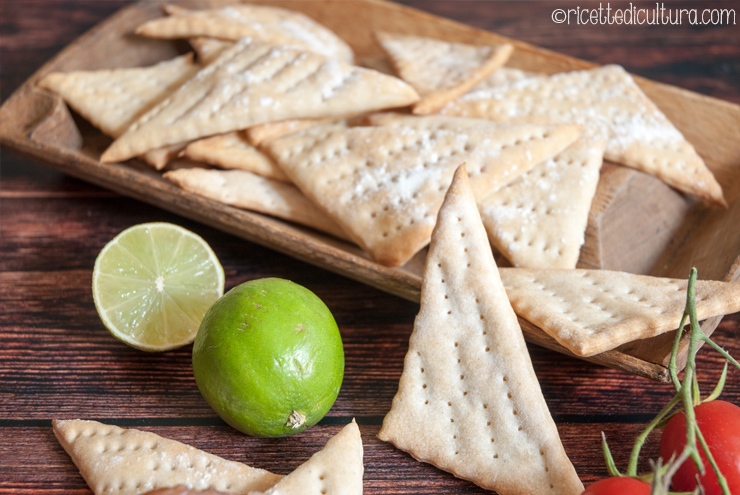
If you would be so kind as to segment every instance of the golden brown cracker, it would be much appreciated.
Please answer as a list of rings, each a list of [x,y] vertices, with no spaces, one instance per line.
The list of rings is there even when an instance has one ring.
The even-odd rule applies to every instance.
[[[584,489],[563,448],[556,428],[541,392],[517,318],[509,302],[498,272],[467,176],[462,166],[457,172],[440,210],[426,262],[421,291],[421,306],[415,321],[398,390],[378,436],[417,458],[502,495],[536,494],[578,495]]]

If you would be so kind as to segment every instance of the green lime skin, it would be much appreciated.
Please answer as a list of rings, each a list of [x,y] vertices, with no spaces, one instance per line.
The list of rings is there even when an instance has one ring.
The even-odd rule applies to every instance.
[[[276,278],[266,278],[246,282],[232,289],[213,304],[204,316],[194,342],[192,357],[193,370],[197,385],[204,398],[223,420],[238,430],[254,436],[277,437],[298,433],[314,425],[326,415],[336,400],[344,376],[344,353],[340,332],[330,311],[318,297],[306,288],[287,280]]]

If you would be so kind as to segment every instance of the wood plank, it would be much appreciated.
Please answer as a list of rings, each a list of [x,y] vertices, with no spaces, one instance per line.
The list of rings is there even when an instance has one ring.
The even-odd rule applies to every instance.
[[[201,397],[193,380],[190,362],[190,346],[162,354],[148,354],[128,347],[112,338],[101,324],[94,309],[89,288],[90,269],[78,270],[0,273],[0,305],[6,309],[0,316],[0,327],[8,329],[0,338],[0,417],[7,419],[43,419],[80,410],[95,417],[215,417]],[[346,357],[346,377],[338,400],[330,416],[346,416],[357,414],[381,419],[389,408],[396,390],[417,306],[361,284],[324,273],[314,267],[304,267],[297,281],[314,290],[333,310],[344,338]],[[671,385],[658,383],[648,387],[642,379],[628,377],[624,372],[610,371],[530,345],[533,363],[552,412],[557,417],[584,414],[600,417],[633,414],[637,407],[642,415],[656,414],[673,393]],[[701,359],[701,386],[706,391],[710,391],[722,367],[717,353],[704,350]],[[740,342],[721,331],[717,333],[718,342],[736,355],[740,355]],[[726,394],[729,400],[740,398],[740,389],[729,388]],[[649,397],[640,397],[634,391],[647,388],[651,391]],[[225,257],[227,267],[236,264],[236,254]],[[287,261],[279,266],[289,271],[299,263]],[[731,328],[738,321],[729,319],[720,328]],[[228,277],[237,284],[241,277]]]
[[[245,436],[226,426],[172,426],[150,425],[143,421],[138,424],[117,422],[122,426],[151,431],[165,437],[180,441],[225,458],[285,475],[306,460],[342,427],[338,424],[318,426],[296,437],[264,440]],[[54,437],[49,426],[10,426],[0,428],[0,456],[5,459],[4,468],[13,473],[13,481],[0,484],[0,493],[39,493],[39,487],[43,487],[43,493],[90,493],[76,469]],[[377,440],[378,425],[359,423],[364,449],[364,493],[382,495],[399,495],[428,493],[480,494],[489,493],[469,482],[458,479],[427,464],[420,463],[391,445]],[[609,439],[634,438],[642,426],[628,423],[580,423],[558,425],[565,447],[585,484],[605,476],[600,444],[602,429]],[[629,455],[628,443],[614,441],[612,451],[619,466],[625,466]],[[656,446],[646,446],[645,456],[656,455]],[[644,462],[640,467],[648,469]]]
[[[3,148],[0,176],[0,494],[87,494],[91,492],[51,433],[50,420],[56,417],[85,417],[153,431],[237,461],[286,474],[314,452],[351,417],[357,417],[365,445],[365,494],[485,493],[477,487],[422,463],[375,438],[394,394],[418,305],[239,238],[84,182]],[[335,407],[321,424],[294,438],[266,440],[247,437],[224,425],[200,398],[191,374],[189,347],[158,355],[139,352],[113,340],[96,316],[89,291],[92,265],[100,248],[119,231],[135,223],[153,220],[173,221],[206,237],[224,264],[228,286],[259,276],[283,276],[310,287],[326,300],[341,325],[347,356],[346,379]],[[618,62],[638,74],[736,102],[740,101],[737,59],[740,42],[737,27],[723,29],[674,26],[657,29],[582,26],[567,30],[549,21],[554,2],[527,2],[526,13],[517,1],[492,2],[404,0],[411,5],[599,63]],[[600,449],[600,431],[606,432],[619,467],[625,467],[633,438],[670,395],[672,387],[578,360],[529,344],[534,366],[568,452],[582,480],[587,484],[606,475]],[[0,2],[0,58],[3,62],[0,94],[7,95],[80,33],[128,0],[27,0],[21,3]],[[724,319],[712,337],[736,356],[740,356],[740,313]],[[708,393],[720,373],[721,361],[705,347],[700,354],[701,390]],[[731,370],[723,397],[740,405],[740,374]],[[657,455],[657,435],[650,436],[645,456]],[[717,2],[682,2],[682,7],[721,5]],[[715,237],[710,241],[730,249],[727,239]],[[575,0],[565,0],[556,6],[577,6]]]

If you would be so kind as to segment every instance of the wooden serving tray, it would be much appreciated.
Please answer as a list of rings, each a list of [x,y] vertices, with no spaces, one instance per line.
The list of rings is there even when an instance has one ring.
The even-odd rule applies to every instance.
[[[411,300],[418,302],[424,256],[423,251],[402,268],[388,268],[373,262],[357,247],[270,217],[226,206],[185,192],[164,179],[155,170],[135,160],[124,164],[100,164],[97,159],[111,140],[68,111],[62,100],[34,86],[47,72],[143,66],[170,58],[187,48],[177,43],[142,38],[132,34],[135,27],[149,19],[161,16],[160,2],[144,2],[125,8],[78,39],[26,81],[0,108],[0,143],[41,160],[66,173],[233,234]],[[730,209],[710,208],[682,195],[651,176],[623,167],[605,163],[590,218],[579,266],[686,279],[691,266],[696,266],[702,279],[737,281],[740,276],[740,106],[636,77],[638,83],[693,144],[721,183]],[[423,35],[472,44],[512,43],[516,48],[508,66],[548,73],[588,68],[591,64],[395,4],[374,0],[329,0],[308,2],[301,0],[252,1],[302,11],[336,32],[353,46],[359,62],[380,58],[382,53],[372,34],[376,30]],[[666,368],[674,333],[634,342],[587,360],[659,380],[667,380]],[[568,354],[564,349],[527,320],[520,320],[528,341]],[[232,0],[182,0],[176,3],[195,9],[236,3]],[[703,323],[704,332],[711,333],[721,318],[713,318]]]

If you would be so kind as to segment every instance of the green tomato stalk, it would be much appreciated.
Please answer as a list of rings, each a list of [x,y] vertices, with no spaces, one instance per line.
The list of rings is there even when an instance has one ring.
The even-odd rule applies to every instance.
[[[672,381],[676,390],[676,394],[637,438],[630,456],[626,473],[620,473],[615,464],[603,434],[603,451],[608,470],[611,476],[626,476],[652,482],[652,495],[667,494],[672,476],[685,460],[691,458],[701,473],[705,470],[698,450],[701,448],[716,476],[723,495],[731,495],[725,478],[720,471],[705,441],[696,421],[694,407],[702,402],[696,374],[696,355],[702,342],[707,344],[722,355],[726,360],[723,372],[714,390],[703,402],[708,402],[717,398],[721,392],[726,380],[728,363],[740,369],[740,364],[728,353],[714,342],[702,331],[697,317],[695,297],[696,268],[692,268],[688,283],[686,305],[672,349],[668,369]],[[638,475],[637,468],[640,451],[650,433],[656,428],[663,426],[674,415],[684,410],[686,420],[686,446],[677,458],[655,464],[653,472],[646,475]],[[688,318],[689,324],[688,356],[682,381],[678,376],[677,358],[679,345]]]

